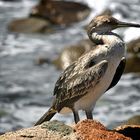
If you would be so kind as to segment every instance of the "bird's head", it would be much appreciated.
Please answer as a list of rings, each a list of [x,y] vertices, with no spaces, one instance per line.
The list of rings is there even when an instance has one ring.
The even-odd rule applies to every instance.
[[[140,24],[131,23],[123,22],[120,21],[111,16],[105,15],[101,15],[103,16],[98,16],[96,17],[89,23],[87,32],[89,36],[90,39],[91,37],[93,32],[98,32],[96,33],[101,34],[109,32],[117,28],[124,27],[139,27],[140,29]]]

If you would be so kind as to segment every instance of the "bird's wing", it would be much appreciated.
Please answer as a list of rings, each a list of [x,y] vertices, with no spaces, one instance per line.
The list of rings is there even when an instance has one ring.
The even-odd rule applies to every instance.
[[[73,71],[75,67],[75,62],[73,63],[64,70],[64,71],[60,76],[55,85],[54,91],[54,95],[55,95],[60,91],[62,90],[63,86],[64,83],[67,82],[68,78],[66,77],[69,77],[69,74],[70,76]]]
[[[57,87],[55,90],[56,99],[55,104],[57,107],[61,109],[61,108],[70,104],[72,104],[82,96],[83,96],[88,93],[88,91],[92,88],[100,81],[102,76],[104,75],[106,71],[108,66],[108,62],[105,60],[104,60],[99,63],[81,73],[75,75],[65,83],[60,87],[62,88]]]
[[[110,85],[107,90],[108,90],[116,85],[120,79],[124,71],[126,62],[126,58],[124,56],[121,61],[116,70],[116,72]]]
[[[86,69],[95,65],[97,63],[93,61],[96,61],[97,56],[102,55],[103,54],[99,54],[97,55],[97,54],[93,52],[96,51],[98,48],[97,46],[95,49],[91,50],[90,52],[85,55],[84,55],[78,59],[78,60],[74,62],[64,70],[64,71],[60,76],[55,85],[54,91],[54,95],[55,95],[60,92],[57,92],[60,90],[61,92],[61,89],[63,89],[64,82],[65,83],[71,78],[75,75],[77,75],[77,73],[79,73],[80,69],[79,67],[79,71],[75,70],[76,66],[77,68],[77,63],[79,63],[83,61],[88,57],[90,58],[88,64],[87,62],[85,66],[82,66]],[[93,51],[92,55],[93,54],[96,54],[91,56],[90,57],[91,51],[92,51]]]

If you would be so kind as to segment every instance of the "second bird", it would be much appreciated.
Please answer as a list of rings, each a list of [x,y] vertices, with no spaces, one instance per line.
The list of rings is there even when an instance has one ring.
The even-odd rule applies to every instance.
[[[72,111],[74,116],[75,124],[80,120],[78,113],[79,110],[84,110],[88,119],[93,119],[92,112],[95,106],[96,102],[102,94],[103,94],[108,90],[117,84],[120,79],[125,67],[125,62],[126,47],[124,41],[116,34],[111,31],[115,29],[121,27],[140,27],[140,25],[138,24],[122,22],[110,16],[105,15],[103,16],[99,16],[94,18],[90,23],[88,27],[88,31],[87,31],[89,38],[92,42],[97,45],[90,51],[82,56],[76,61],[66,68],[57,81],[54,90],[54,94],[55,98],[49,110],[37,121],[35,125],[39,125],[45,121],[49,121],[57,112],[62,113],[66,113]]]

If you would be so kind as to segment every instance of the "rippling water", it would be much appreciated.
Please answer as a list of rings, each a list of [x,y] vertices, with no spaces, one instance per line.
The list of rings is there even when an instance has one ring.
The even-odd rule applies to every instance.
[[[115,1],[115,0],[110,1],[108,0],[101,1],[101,0],[95,2],[95,0],[80,0],[86,3],[93,8],[93,10],[90,17],[86,21],[76,24],[71,27],[57,33],[49,35],[31,34],[14,34],[7,32],[6,26],[13,18],[17,18],[26,17],[30,11],[30,8],[38,1],[30,0],[23,0],[20,2],[11,3],[7,2],[7,3],[0,1],[0,133],[7,131],[13,130],[24,127],[32,126],[35,121],[47,110],[51,103],[54,85],[60,73],[54,66],[45,64],[47,65],[40,66],[36,65],[35,60],[41,56],[45,56],[51,59],[57,56],[63,47],[67,45],[73,44],[78,41],[86,37],[86,32],[82,29],[82,25],[89,21],[92,17],[98,14],[106,8],[108,8],[112,10],[114,14],[118,19],[122,19],[126,21],[140,22],[140,0],[135,0],[131,1],[131,0],[125,2],[122,0]],[[94,117],[102,122],[109,127],[113,127],[119,124],[135,114],[139,114],[140,110],[139,108],[140,104],[140,76],[135,74],[125,74],[122,78],[118,85],[114,88],[109,91],[99,100],[94,111]],[[119,30],[118,32],[123,36],[125,41],[128,41],[136,37],[140,36],[140,30],[131,28],[126,30]],[[73,122],[73,118],[71,114],[66,115],[68,116],[57,115],[53,118],[69,123]],[[84,118],[82,111],[81,113],[81,117]]]

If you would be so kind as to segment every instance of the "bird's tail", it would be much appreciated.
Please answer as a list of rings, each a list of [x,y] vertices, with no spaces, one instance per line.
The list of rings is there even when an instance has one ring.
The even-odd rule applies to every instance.
[[[54,109],[53,108],[52,106],[40,119],[36,122],[34,126],[42,124],[44,121],[48,121],[58,112]]]

